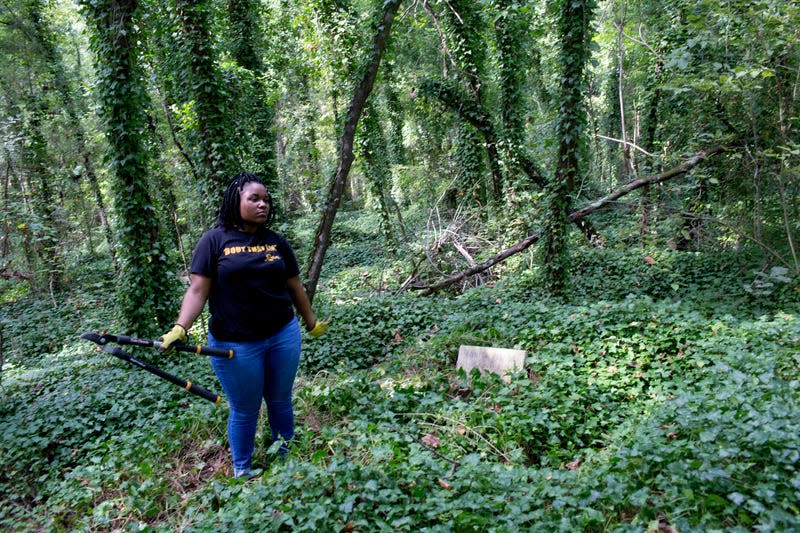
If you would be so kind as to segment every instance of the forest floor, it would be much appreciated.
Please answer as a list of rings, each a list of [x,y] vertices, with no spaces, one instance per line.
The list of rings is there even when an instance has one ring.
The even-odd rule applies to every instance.
[[[423,245],[392,255],[375,234],[376,218],[358,213],[341,213],[315,304],[317,315],[334,319],[327,335],[306,341],[295,393],[297,436],[286,460],[263,444],[265,423],[260,426],[255,462],[265,474],[248,482],[230,479],[225,431],[227,406],[216,406],[103,353],[78,337],[85,331],[103,331],[111,321],[113,276],[103,264],[86,268],[69,293],[56,295],[58,304],[30,297],[12,284],[0,286],[5,361],[0,378],[0,529],[11,531],[678,531],[800,531],[800,379],[800,288],[749,251],[682,252],[610,245],[602,250],[576,247],[573,256],[573,285],[568,298],[552,299],[539,289],[533,252],[521,254],[485,276],[483,286],[425,297],[400,289]],[[507,383],[494,376],[467,375],[454,369],[458,348],[464,344],[524,349],[527,366]],[[181,354],[164,358],[139,348],[129,351],[213,391],[219,387],[205,359]],[[299,223],[282,228],[293,242],[311,242]],[[199,324],[192,336],[203,339]]]

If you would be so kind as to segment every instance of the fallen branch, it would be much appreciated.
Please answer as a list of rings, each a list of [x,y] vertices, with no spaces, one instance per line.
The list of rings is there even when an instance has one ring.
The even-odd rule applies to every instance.
[[[686,173],[702,161],[731,147],[728,145],[720,145],[707,150],[702,151],[687,159],[680,165],[664,172],[652,176],[634,179],[608,195],[570,213],[569,218],[573,221],[579,220],[590,213],[603,207],[621,197],[633,191],[646,185],[650,185],[660,183],[676,177]]]
[[[534,234],[527,237],[522,241],[511,247],[504,250],[497,255],[470,268],[447,277],[434,284],[423,286],[412,286],[411,290],[423,290],[422,295],[428,295],[459,281],[471,275],[476,274],[485,270],[513,255],[526,249],[539,240],[541,236],[538,234]]]
[[[681,164],[669,170],[652,176],[640,178],[631,181],[607,195],[569,214],[569,220],[576,222],[589,214],[606,206],[621,197],[643,186],[660,183],[684,174],[706,159],[729,148],[729,144],[717,146],[697,153],[686,160]],[[528,248],[541,238],[540,233],[530,235],[513,246],[488,259],[469,268],[449,276],[433,284],[421,286],[412,286],[412,290],[421,290],[423,295],[428,295],[472,275],[479,273],[516,254]]]
[[[9,271],[9,270],[4,269],[0,271],[0,278],[7,280],[18,281],[27,281],[33,284],[33,274],[16,270]]]

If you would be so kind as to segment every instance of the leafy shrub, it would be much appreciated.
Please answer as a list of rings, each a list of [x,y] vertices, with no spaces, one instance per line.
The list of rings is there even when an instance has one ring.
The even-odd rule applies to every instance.
[[[302,362],[304,369],[311,371],[338,366],[349,368],[361,368],[374,364],[395,352],[406,340],[422,334],[434,326],[437,322],[436,303],[418,299],[411,295],[395,296],[387,294],[379,294],[371,296],[351,298],[345,301],[341,300],[333,304],[321,305],[317,310],[318,315],[332,318],[332,325],[322,342],[310,341],[304,344]]]
[[[3,344],[2,349],[7,363],[20,364],[44,354],[59,352],[66,344],[74,341],[82,332],[107,328],[112,322],[109,317],[113,316],[113,288],[111,284],[114,276],[109,273],[86,267],[81,274],[76,272],[75,279],[76,283],[69,290],[51,297],[42,295],[30,294],[1,303],[0,326],[2,333]]]

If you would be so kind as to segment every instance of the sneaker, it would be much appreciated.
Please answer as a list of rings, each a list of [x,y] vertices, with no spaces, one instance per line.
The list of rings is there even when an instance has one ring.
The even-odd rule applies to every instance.
[[[234,469],[234,478],[245,478],[251,480],[258,477],[262,475],[264,469],[258,468],[252,469],[248,468],[246,469]]]

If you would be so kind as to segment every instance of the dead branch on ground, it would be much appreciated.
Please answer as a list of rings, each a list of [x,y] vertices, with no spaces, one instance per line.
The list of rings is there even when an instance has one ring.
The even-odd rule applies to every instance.
[[[631,192],[644,186],[661,183],[682,175],[686,173],[701,162],[731,147],[729,143],[701,151],[685,160],[680,165],[668,170],[652,176],[634,179],[611,193],[569,214],[569,220],[576,222],[591,213],[599,210]],[[467,269],[451,275],[435,283],[427,285],[412,285],[410,289],[422,291],[422,295],[429,295],[459,281],[484,271],[512,256],[528,248],[541,238],[541,233],[535,233],[494,256]]]

